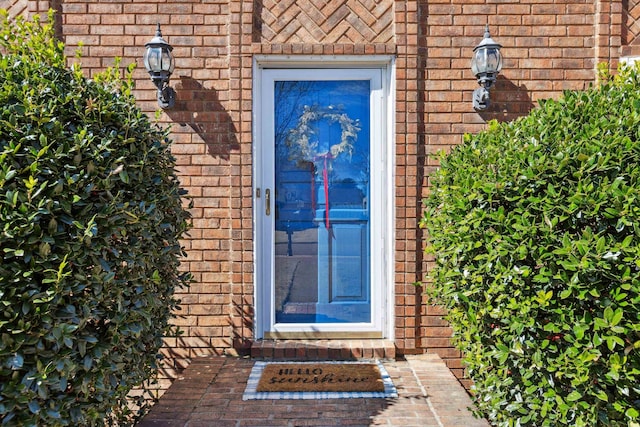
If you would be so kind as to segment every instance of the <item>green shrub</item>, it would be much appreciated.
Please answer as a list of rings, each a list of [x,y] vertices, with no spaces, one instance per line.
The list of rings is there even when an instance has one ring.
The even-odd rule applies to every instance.
[[[188,275],[177,270],[183,252],[178,240],[186,230],[190,216],[184,207],[166,132],[155,125],[134,104],[131,79],[122,80],[114,69],[89,81],[77,66],[67,68],[62,44],[54,38],[51,26],[41,22],[9,21],[5,12],[0,13],[0,322],[0,415],[3,425],[97,425],[132,419],[133,415],[126,406],[126,396],[134,386],[139,386],[155,372],[157,355],[173,309],[178,306],[173,291],[187,282]]]
[[[474,383],[474,400],[479,414],[498,426],[638,426],[640,407],[640,78],[637,69],[623,69],[616,78],[606,76],[604,83],[587,91],[566,92],[558,101],[545,101],[528,116],[509,123],[490,122],[487,130],[475,135],[466,135],[462,144],[441,158],[441,169],[431,177],[432,187],[421,223],[426,228],[436,263],[427,291],[435,301],[446,307],[456,342],[465,355],[469,375]]]

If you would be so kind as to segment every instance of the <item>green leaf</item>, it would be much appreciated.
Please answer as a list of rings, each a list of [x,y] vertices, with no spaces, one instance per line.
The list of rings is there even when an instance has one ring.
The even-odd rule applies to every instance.
[[[121,180],[125,183],[130,183],[130,179],[128,173],[124,169],[118,173]]]
[[[624,313],[622,308],[617,308],[609,321],[610,326],[615,326],[620,323]]]
[[[615,350],[616,345],[624,346],[624,341],[620,338],[616,336],[606,336],[604,337],[603,337],[607,344],[608,349],[611,351]]]
[[[86,347],[87,343],[85,340],[81,339],[77,341],[77,343],[78,351],[81,357],[84,357],[86,353]]]
[[[611,306],[607,306],[604,310],[604,319],[608,322],[606,323],[611,324],[611,322],[614,316],[614,312]]]
[[[566,396],[566,401],[573,402],[581,399],[582,398],[582,394],[580,392],[576,391],[573,391]]]
[[[589,329],[589,325],[577,324],[573,326],[573,331],[575,335],[578,340],[581,340],[584,336],[585,331]]]
[[[609,400],[608,396],[606,392],[602,390],[597,390],[597,392],[595,394],[596,397],[601,400],[605,402],[608,402]]]

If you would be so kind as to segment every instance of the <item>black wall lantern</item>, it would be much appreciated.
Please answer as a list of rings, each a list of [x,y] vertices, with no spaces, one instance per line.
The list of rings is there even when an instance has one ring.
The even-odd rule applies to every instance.
[[[484,39],[473,49],[473,57],[471,63],[471,68],[478,81],[480,87],[473,91],[473,106],[475,110],[485,110],[489,105],[489,90],[495,82],[498,74],[502,68],[502,57],[500,53],[501,46],[491,38],[488,24],[485,28]]]
[[[173,49],[162,37],[159,23],[158,22],[156,33],[154,38],[145,44],[146,49],[144,55],[144,64],[151,77],[151,78],[158,90],[157,98],[159,106],[164,109],[173,107],[175,103],[175,91],[169,85],[170,76],[174,70],[174,60],[171,52]]]

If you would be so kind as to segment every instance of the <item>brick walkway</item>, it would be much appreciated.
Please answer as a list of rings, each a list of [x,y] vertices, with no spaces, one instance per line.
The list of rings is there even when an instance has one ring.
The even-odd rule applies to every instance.
[[[338,399],[316,400],[256,400],[242,401],[242,395],[254,361],[247,359],[217,357],[194,360],[183,374],[170,388],[141,423],[138,427],[200,427],[283,426],[287,427],[318,426],[393,426],[446,427],[489,427],[488,422],[474,418],[468,408],[471,402],[466,392],[437,355],[407,356],[407,360],[383,363],[398,390],[398,399]]]

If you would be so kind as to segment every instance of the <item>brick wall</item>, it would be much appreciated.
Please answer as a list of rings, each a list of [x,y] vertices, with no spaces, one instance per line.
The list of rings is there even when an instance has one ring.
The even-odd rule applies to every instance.
[[[349,0],[337,1],[223,0],[189,1],[73,0],[31,1],[27,2],[31,13],[41,13],[51,6],[61,11],[58,26],[71,58],[78,48],[88,76],[112,64],[115,56],[122,57],[124,65],[135,61],[136,95],[142,108],[152,114],[157,109],[155,89],[141,64],[144,43],[153,36],[156,22],[161,22],[164,38],[175,47],[176,69],[171,82],[177,93],[176,108],[161,113],[160,121],[172,126],[174,149],[183,185],[193,197],[193,229],[185,244],[189,256],[183,267],[194,273],[195,283],[182,294],[183,308],[175,322],[184,332],[180,338],[167,338],[167,352],[175,360],[174,370],[184,366],[193,357],[205,354],[237,354],[246,350],[252,337],[253,300],[252,135],[252,59],[254,54],[396,55],[395,156],[395,337],[399,353],[438,352],[458,376],[463,374],[458,352],[449,346],[450,328],[441,320],[442,310],[428,305],[414,282],[422,280],[432,262],[422,254],[424,235],[418,225],[423,197],[428,193],[428,176],[437,166],[430,154],[461,142],[462,133],[480,131],[490,119],[509,120],[527,113],[540,99],[559,96],[564,89],[582,89],[594,82],[596,63],[607,60],[614,68],[622,46],[636,45],[637,0]],[[503,45],[504,67],[491,93],[492,107],[479,114],[472,109],[471,94],[477,85],[469,67],[473,47],[481,40],[487,22],[493,38]],[[12,1],[16,8],[26,1]]]

